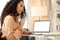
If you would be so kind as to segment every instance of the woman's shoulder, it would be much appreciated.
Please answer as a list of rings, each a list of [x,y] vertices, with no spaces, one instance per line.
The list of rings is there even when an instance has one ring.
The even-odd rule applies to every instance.
[[[14,20],[12,16],[11,15],[7,15],[4,20],[6,21],[9,20]]]

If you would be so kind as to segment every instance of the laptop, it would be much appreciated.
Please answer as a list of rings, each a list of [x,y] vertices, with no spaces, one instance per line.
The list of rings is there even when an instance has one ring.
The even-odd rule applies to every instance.
[[[50,31],[50,26],[51,28],[50,24],[51,26],[51,21],[49,20],[36,20],[38,21],[34,21],[34,26],[33,30],[34,34],[38,34],[49,33]]]

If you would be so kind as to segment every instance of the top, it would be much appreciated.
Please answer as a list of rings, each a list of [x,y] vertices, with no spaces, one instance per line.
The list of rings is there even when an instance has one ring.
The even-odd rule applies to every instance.
[[[5,17],[4,21],[2,26],[2,33],[3,33],[3,36],[6,36],[7,39],[9,40],[19,40],[19,38],[21,38],[22,35],[24,31],[21,26],[19,26],[19,22],[15,22],[14,18],[12,16],[9,15]],[[20,27],[19,29],[18,27]],[[17,28],[17,29],[16,28]],[[16,29],[16,30],[15,29]],[[15,31],[14,31],[15,30]]]

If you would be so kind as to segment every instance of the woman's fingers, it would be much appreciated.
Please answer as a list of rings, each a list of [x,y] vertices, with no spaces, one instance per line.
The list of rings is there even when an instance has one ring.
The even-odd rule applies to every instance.
[[[33,34],[33,32],[28,32],[28,34]]]

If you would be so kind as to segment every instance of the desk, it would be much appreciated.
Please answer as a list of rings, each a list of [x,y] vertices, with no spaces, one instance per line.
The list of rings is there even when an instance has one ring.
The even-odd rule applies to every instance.
[[[35,37],[35,40],[60,40],[60,33],[43,33],[43,35],[38,35],[40,34],[36,35],[26,35],[30,37]]]
[[[56,32],[58,33],[43,33],[44,36],[60,36],[60,32]]]

